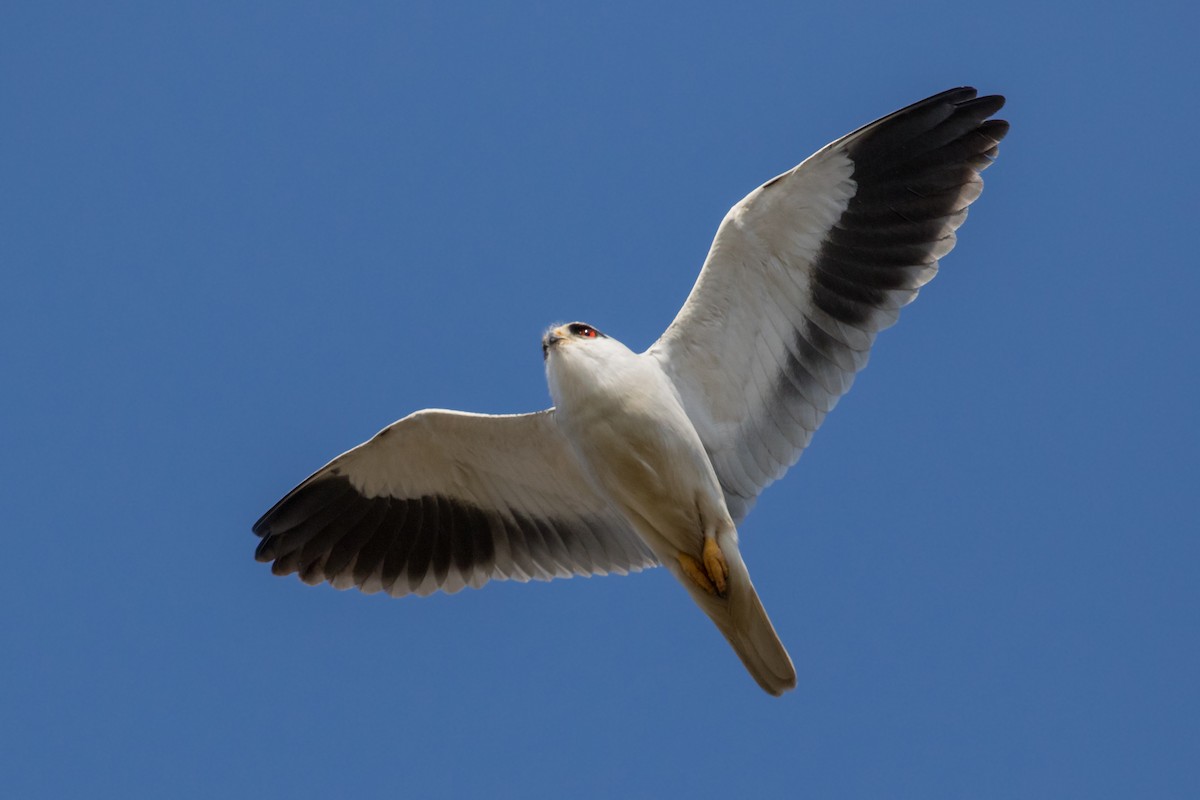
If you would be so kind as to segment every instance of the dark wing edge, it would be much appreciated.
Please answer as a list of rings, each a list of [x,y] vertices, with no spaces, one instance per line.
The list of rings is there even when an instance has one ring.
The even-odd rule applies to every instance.
[[[271,562],[274,575],[297,574],[303,582],[401,596],[481,587],[490,580],[522,581],[634,572],[658,563],[634,532],[597,497],[575,467],[549,411],[525,415],[475,415],[431,410],[414,414],[384,429],[376,437],[331,461],[282,498],[251,527],[261,539],[254,556],[261,562]]]
[[[763,489],[794,464],[825,417],[865,365],[876,334],[896,322],[900,311],[937,272],[939,259],[952,249],[968,207],[983,191],[980,175],[995,159],[1010,123],[991,118],[1006,102],[998,95],[978,97],[975,88],[961,87],[929,97],[864,126],[823,148],[803,163],[752,192],[724,220],[697,284],[679,316],[656,346],[701,420],[716,421],[700,427],[735,521],[744,518]],[[749,349],[742,353],[723,352],[723,366],[737,373],[739,391],[723,393],[700,375],[714,371],[693,352],[721,347],[712,331],[735,331]],[[742,287],[754,277],[771,288],[758,294]]]

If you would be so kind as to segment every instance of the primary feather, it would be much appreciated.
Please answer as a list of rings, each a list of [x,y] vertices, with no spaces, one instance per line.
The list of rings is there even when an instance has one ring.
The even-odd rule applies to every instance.
[[[828,145],[795,168],[765,183],[733,207],[722,221],[696,284],[677,317],[649,351],[672,377],[712,459],[735,522],[744,518],[760,492],[797,460],[813,434],[865,365],[876,334],[896,321],[900,310],[938,270],[938,260],[954,247],[956,231],[983,187],[979,173],[992,162],[1009,123],[987,119],[1003,106],[1003,97],[977,97],[973,88],[946,91],[884,117]]]

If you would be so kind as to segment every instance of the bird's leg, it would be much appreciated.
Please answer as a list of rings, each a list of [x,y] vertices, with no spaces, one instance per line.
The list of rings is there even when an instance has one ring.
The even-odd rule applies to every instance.
[[[695,557],[683,551],[678,551],[675,556],[685,574],[709,594],[716,595],[717,590],[705,569]]]
[[[726,592],[729,569],[715,537],[706,535],[703,540],[702,559],[698,559],[689,553],[682,551],[677,552],[676,557],[683,571],[699,586],[709,594],[724,597]]]
[[[724,597],[726,590],[729,570],[723,554],[714,536],[705,535],[702,554],[705,569],[715,587],[718,594]]]

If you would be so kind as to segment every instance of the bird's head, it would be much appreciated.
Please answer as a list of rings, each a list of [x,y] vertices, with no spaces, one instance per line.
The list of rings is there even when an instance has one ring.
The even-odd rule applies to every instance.
[[[578,407],[606,387],[625,386],[629,367],[638,365],[638,356],[630,351],[623,344],[585,323],[574,322],[551,327],[543,336],[543,348],[548,386],[557,408]]]
[[[595,328],[579,321],[566,324],[555,326],[546,331],[542,339],[543,358],[547,361],[552,353],[565,346],[585,345],[608,339],[608,337]]]

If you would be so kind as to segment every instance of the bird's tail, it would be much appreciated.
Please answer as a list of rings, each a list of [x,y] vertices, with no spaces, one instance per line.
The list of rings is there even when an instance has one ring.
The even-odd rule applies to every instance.
[[[693,599],[718,627],[753,678],[768,693],[777,696],[795,687],[797,678],[791,658],[778,637],[753,585],[734,538],[721,536],[718,540],[729,569],[725,597],[710,594],[700,587],[675,564],[667,562],[678,580],[687,588]]]

